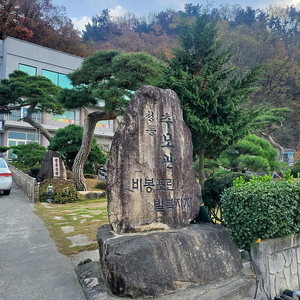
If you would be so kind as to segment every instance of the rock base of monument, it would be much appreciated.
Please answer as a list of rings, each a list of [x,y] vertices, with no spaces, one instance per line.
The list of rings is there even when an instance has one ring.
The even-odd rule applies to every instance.
[[[163,231],[147,233],[119,235],[111,231],[110,225],[101,226],[98,230],[98,237],[101,269],[108,289],[115,295],[124,297],[141,298],[157,297],[174,293],[192,287],[209,284],[225,280],[240,272],[242,268],[241,256],[238,247],[231,241],[229,232],[218,225],[200,223],[191,225],[183,229],[171,231]]]

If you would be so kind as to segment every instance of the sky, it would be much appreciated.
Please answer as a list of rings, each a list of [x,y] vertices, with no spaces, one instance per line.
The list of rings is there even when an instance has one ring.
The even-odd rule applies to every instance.
[[[152,12],[159,12],[164,10],[170,8],[176,11],[183,10],[185,3],[200,4],[206,5],[206,0],[201,2],[196,0],[52,0],[52,3],[57,6],[65,6],[68,17],[72,19],[74,26],[80,31],[86,28],[84,25],[88,23],[93,15],[99,15],[103,9],[109,9],[111,15],[119,16],[123,15],[127,12],[131,12],[137,16],[145,16]],[[242,8],[246,8],[246,6],[250,6],[255,9],[260,8],[265,8],[273,3],[281,6],[294,5],[300,10],[300,0],[254,0],[250,1],[244,0],[213,0],[213,7],[219,7],[220,4],[239,4]]]

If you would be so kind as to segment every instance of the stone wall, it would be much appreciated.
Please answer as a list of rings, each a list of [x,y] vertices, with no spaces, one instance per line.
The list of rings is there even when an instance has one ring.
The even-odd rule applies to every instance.
[[[272,239],[263,240],[259,243],[254,243],[251,248],[251,253],[254,264],[254,268],[257,274],[259,280],[258,289],[257,300],[263,300],[267,299],[267,295],[271,300],[276,296],[280,296],[285,289],[295,290],[299,290],[300,286],[300,235],[298,234]]]

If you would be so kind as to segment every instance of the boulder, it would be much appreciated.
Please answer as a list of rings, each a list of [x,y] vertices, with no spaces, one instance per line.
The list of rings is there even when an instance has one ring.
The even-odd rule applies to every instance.
[[[49,150],[45,155],[41,168],[37,175],[37,182],[41,182],[46,179],[58,178],[59,179],[65,180],[67,179],[66,170],[63,162],[60,158],[60,156],[57,151]]]
[[[192,157],[193,149],[191,133],[183,120],[180,100],[174,91],[161,89],[150,86],[142,86],[134,95],[129,104],[114,136],[107,164],[107,183],[108,217],[114,231],[118,233],[124,233],[145,231],[161,229],[178,229],[187,226],[198,214],[201,202],[201,190],[195,176]]]
[[[112,231],[110,226],[103,226],[98,228],[98,238],[100,257],[100,262],[106,284],[111,292],[118,296],[136,298],[158,297],[179,291],[187,288],[220,282],[229,278],[241,271],[242,267],[241,257],[238,247],[232,242],[229,232],[220,226],[206,223],[198,223],[179,230],[119,235]]]

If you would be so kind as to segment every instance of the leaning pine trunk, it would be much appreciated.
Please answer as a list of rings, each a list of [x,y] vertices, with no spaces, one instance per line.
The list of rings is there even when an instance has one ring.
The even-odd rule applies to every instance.
[[[116,118],[114,115],[107,115],[107,113],[95,111],[97,112],[89,113],[84,123],[83,137],[81,147],[76,156],[73,165],[73,169],[72,167],[74,185],[78,191],[87,191],[86,180],[85,181],[83,170],[85,162],[89,155],[91,150],[94,132],[97,122],[101,120],[107,120]]]
[[[49,133],[47,129],[46,129],[40,124],[36,122],[32,119],[32,112],[30,115],[28,112],[27,116],[22,119],[23,121],[27,123],[33,127],[49,141],[50,144],[52,137],[50,133]]]
[[[275,142],[271,136],[271,134],[267,134],[263,132],[260,132],[263,137],[270,142],[270,143],[276,150],[277,148],[279,152],[278,161],[281,161],[282,163],[284,156],[284,151],[283,147],[279,144]]]

